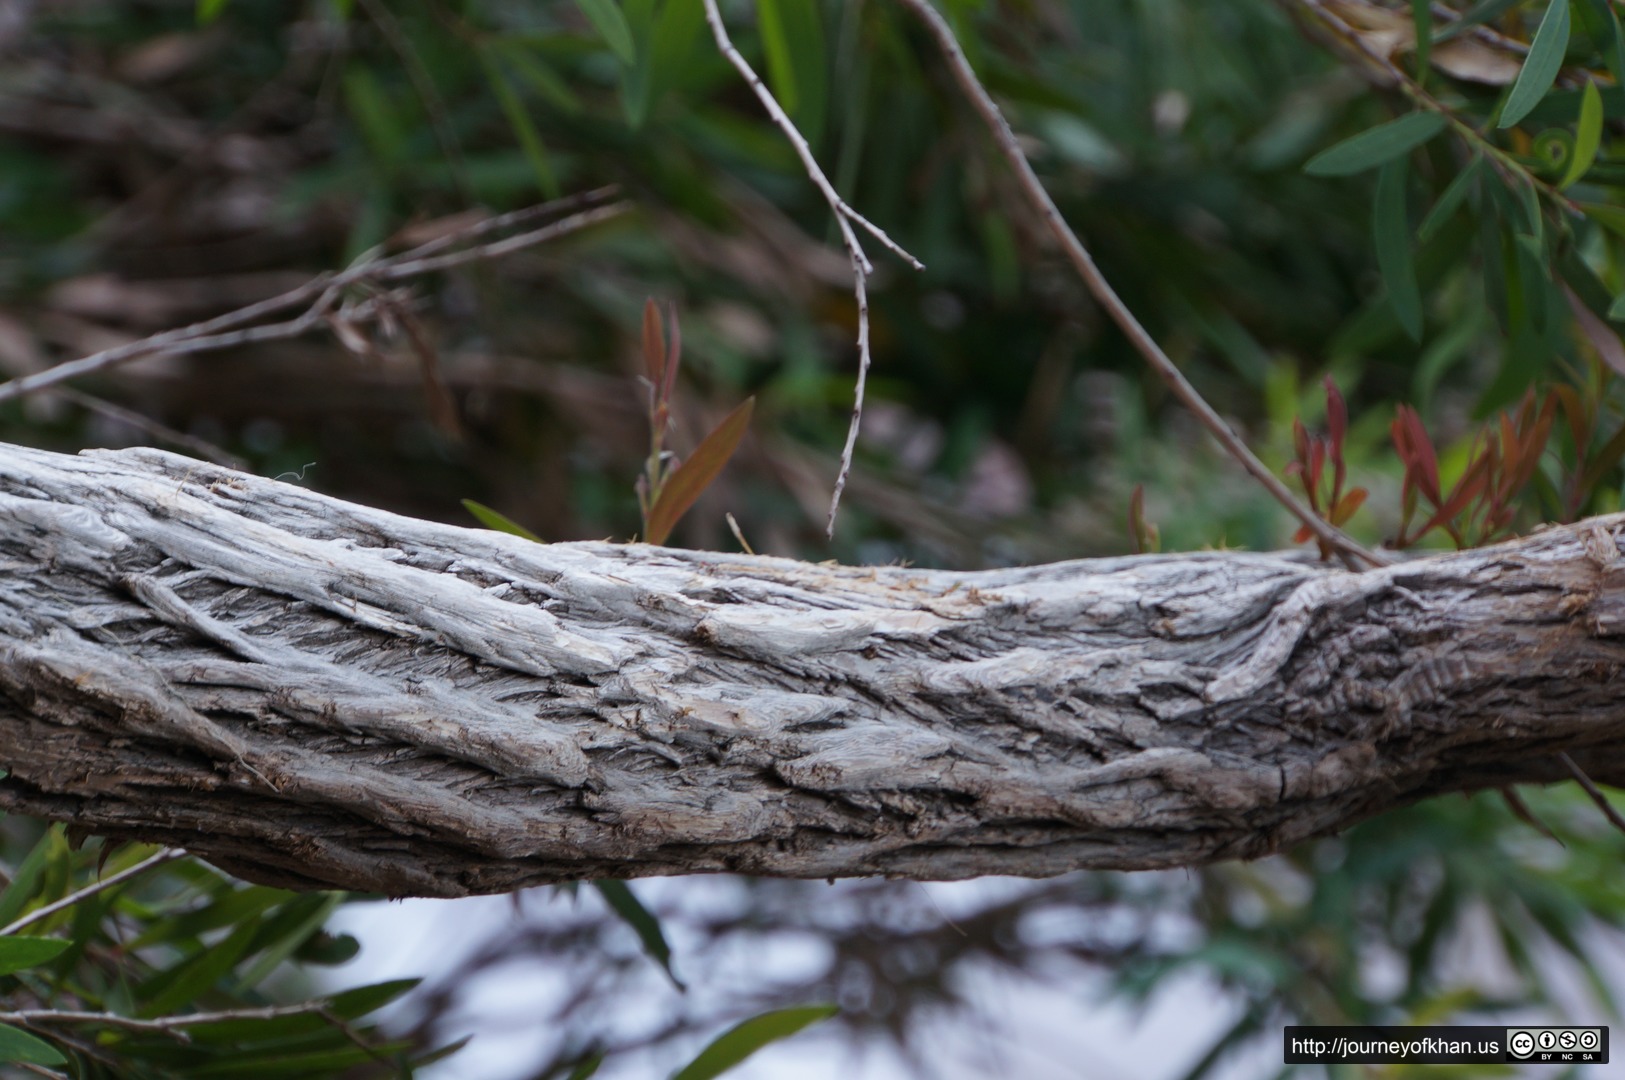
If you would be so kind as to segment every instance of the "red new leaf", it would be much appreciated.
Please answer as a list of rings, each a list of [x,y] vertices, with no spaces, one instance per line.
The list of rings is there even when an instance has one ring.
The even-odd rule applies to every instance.
[[[748,427],[754,404],[753,397],[747,399],[710,432],[687,460],[667,477],[647,520],[645,542],[662,545],[680,519],[714,480],[734,453]]]

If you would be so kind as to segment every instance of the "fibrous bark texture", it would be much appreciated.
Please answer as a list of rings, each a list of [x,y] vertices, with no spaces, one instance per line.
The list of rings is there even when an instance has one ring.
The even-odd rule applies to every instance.
[[[0,807],[70,823],[79,831],[176,844],[250,880],[446,897],[570,879],[720,871],[811,877],[887,874],[928,879],[1182,865],[1261,855],[1429,795],[1565,777],[1564,750],[1601,781],[1625,778],[1625,565],[1614,538],[1620,517],[1549,529],[1510,544],[1355,574],[1290,557],[1229,552],[1108,559],[974,573],[835,565],[605,543],[539,545],[501,534],[411,520],[157,451],[92,452],[75,457],[0,445]]]

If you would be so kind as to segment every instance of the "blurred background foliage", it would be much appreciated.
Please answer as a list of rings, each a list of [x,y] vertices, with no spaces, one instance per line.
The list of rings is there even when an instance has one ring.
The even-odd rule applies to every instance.
[[[737,43],[774,88],[845,198],[927,264],[916,273],[879,250],[870,292],[875,360],[858,458],[834,542],[822,530],[853,391],[856,321],[848,264],[822,198],[710,38],[699,0],[55,0],[0,3],[0,370],[11,377],[268,297],[380,248],[395,250],[491,212],[617,183],[635,211],[560,242],[425,281],[416,293],[438,378],[399,340],[356,354],[334,334],[198,357],[157,357],[0,407],[0,438],[59,449],[158,442],[408,514],[470,524],[460,500],[478,499],[549,540],[634,536],[640,524],[633,484],[649,448],[638,331],[648,296],[676,304],[686,355],[670,443],[683,453],[747,395],[757,400],[744,449],[673,535],[687,546],[732,549],[727,510],[759,553],[970,568],[1123,552],[1134,543],[1125,516],[1136,484],[1165,549],[1288,546],[1294,526],[1174,405],[1063,264],[917,24],[887,0],[757,0],[722,4]],[[1537,41],[1547,2],[942,0],[975,66],[1008,113],[1043,180],[1115,286],[1198,387],[1279,468],[1295,460],[1294,422],[1323,427],[1328,374],[1348,398],[1349,428],[1335,448],[1369,498],[1347,528],[1372,545],[1395,536],[1415,476],[1388,439],[1398,404],[1416,408],[1447,488],[1473,473],[1497,414],[1532,392],[1553,411],[1532,471],[1507,497],[1513,529],[1619,508],[1625,209],[1625,50],[1607,0],[1573,0],[1570,33]],[[1284,1023],[1421,1022],[1572,1014],[1576,983],[1600,1016],[1618,1015],[1598,942],[1619,940],[1622,841],[1571,791],[1440,799],[1269,861],[1176,874],[1081,874],[1046,883],[990,883],[950,919],[923,890],[899,883],[693,882],[661,890],[663,918],[691,984],[757,939],[821,943],[795,975],[735,971],[724,993],[679,997],[647,959],[617,948],[628,927],[585,893],[569,917],[523,920],[488,952],[410,996],[389,1034],[297,1024],[177,1048],[163,1037],[53,1037],[72,1075],[338,1074],[358,1061],[299,1056],[368,1044],[375,1067],[394,1072],[453,1038],[459,997],[482,968],[541,962],[570,976],[545,1061],[513,1075],[563,1076],[600,1054],[674,1068],[694,1035],[771,1006],[836,1001],[825,1039],[894,1040],[928,1071],[931,1026],[978,1006],[966,983],[993,968],[1070,994],[1086,970],[1113,1000],[1143,1002],[1193,971],[1240,1017],[1208,1053],[1159,1063],[1157,1075],[1199,1074]],[[41,1002],[123,1010],[260,1006],[312,989],[297,965],[340,958],[310,904],[182,863],[155,870],[111,902],[30,927],[81,943],[51,967],[0,979],[0,1009]],[[98,854],[9,819],[0,910],[20,915],[94,877]],[[1379,162],[1371,150],[1313,176],[1302,167],[1315,154],[1419,106],[1463,123]],[[1560,62],[1521,121],[1498,127],[1530,52]],[[637,989],[660,1022],[629,1031],[609,1007]]]

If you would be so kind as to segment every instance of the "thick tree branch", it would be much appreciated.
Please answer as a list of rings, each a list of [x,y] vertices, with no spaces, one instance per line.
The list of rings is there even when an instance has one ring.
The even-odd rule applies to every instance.
[[[976,573],[849,567],[604,543],[550,545],[403,518],[155,450],[88,453],[77,458],[0,445],[0,808],[71,822],[78,829],[184,847],[239,875],[270,883],[433,895],[491,892],[564,879],[731,870],[804,877],[889,874],[931,879],[1185,865],[1264,854],[1433,794],[1569,778],[1563,754],[1603,783],[1625,779],[1625,567],[1615,537],[1625,518],[1597,519],[1492,548],[1351,573],[1284,556],[1225,552],[1094,560]]]

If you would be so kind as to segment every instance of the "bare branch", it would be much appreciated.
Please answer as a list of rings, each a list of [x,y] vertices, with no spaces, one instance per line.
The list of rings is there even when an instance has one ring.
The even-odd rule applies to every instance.
[[[579,196],[488,219],[395,256],[362,262],[339,273],[325,273],[290,291],[200,323],[160,333],[0,384],[0,403],[151,355],[177,355],[219,350],[258,342],[295,338],[322,326],[345,289],[362,284],[400,281],[476,261],[496,259],[557,238],[624,213],[631,204],[619,202],[579,211],[545,226],[510,237],[439,255],[445,249],[560,210],[599,201],[614,189],[599,189]],[[352,322],[374,317],[380,309],[365,301],[344,314]],[[277,323],[255,325],[265,318],[309,304],[302,315]]]
[[[142,431],[168,444],[185,448],[198,456],[227,467],[246,471],[249,465],[246,461],[209,441],[171,427],[143,414],[70,387],[58,385],[48,392],[85,409]]]
[[[1205,400],[1130,311],[1101,272],[1083,243],[1069,226],[1037,176],[1006,119],[969,64],[950,27],[928,0],[897,0],[925,24],[948,63],[954,79],[982,118],[1014,171],[1031,207],[1039,213],[1088,289],[1155,372],[1233,458],[1281,504],[1354,569],[1361,563],[1375,567],[1387,562],[1311,511],[1251,450],[1245,442]]]
[[[0,937],[13,934],[30,925],[77,904],[87,898],[124,882],[159,865],[185,857],[185,851],[166,848],[129,868],[99,880],[64,897],[27,914],[0,929]]]
[[[1612,826],[1625,833],[1625,820],[1591,779],[1579,766],[1566,751],[1560,751],[1558,755],[1560,759],[1576,781],[1600,809]]]
[[[0,444],[0,560],[17,571],[0,576],[0,810],[74,823],[79,830],[184,848],[235,875],[270,885],[448,896],[566,880],[722,871],[814,878],[882,874],[928,879],[1180,866],[1261,855],[1439,793],[1568,781],[1562,750],[1601,783],[1625,780],[1625,712],[1616,675],[1625,663],[1625,575],[1615,571],[1625,514],[1554,528],[1496,547],[1415,559],[1357,574],[1297,556],[1226,552],[1091,560],[968,573],[900,567],[850,567],[634,544],[534,544],[513,536],[413,520],[156,450],[92,451],[73,457]]]
[[[851,225],[857,224],[916,270],[924,269],[923,264],[842,199],[819,166],[808,143],[762,81],[732,43],[715,0],[704,0],[706,15],[719,50],[744,78],[777,126],[784,132],[803,164],[806,173],[830,206],[853,265],[854,291],[858,314],[859,371],[857,375],[852,415],[829,508],[825,534],[832,539],[839,505],[850,471],[861,422],[867,376],[871,363],[866,276],[874,271]]]
[[[276,1019],[291,1016],[325,1014],[331,1003],[325,999],[316,999],[292,1005],[237,1009],[194,1013],[148,1019],[142,1019],[106,1012],[59,1010],[22,1010],[0,1013],[0,1023],[28,1026],[33,1028],[86,1024],[114,1027],[143,1032],[172,1034],[184,1040],[189,1039],[184,1029],[203,1025],[231,1021]]]

